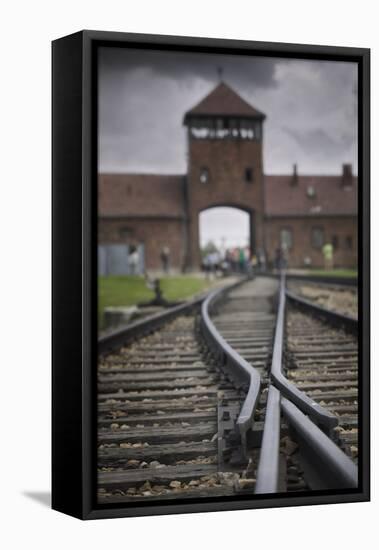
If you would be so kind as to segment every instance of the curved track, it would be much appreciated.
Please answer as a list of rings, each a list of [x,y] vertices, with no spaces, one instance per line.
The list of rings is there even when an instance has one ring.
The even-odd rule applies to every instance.
[[[357,323],[336,313],[317,307],[286,291],[284,275],[280,284],[278,313],[271,371],[271,382],[282,391],[281,410],[298,448],[300,466],[303,471],[306,484],[310,490],[352,488],[358,485],[358,470],[350,457],[355,455],[340,437],[337,446],[334,441],[336,433],[344,430],[333,408],[323,406],[328,399],[331,388],[327,383],[323,384],[322,376],[326,376],[331,385],[337,384],[333,367],[337,346],[342,346],[351,333],[357,333]],[[263,483],[258,478],[259,492],[274,492],[278,490],[278,484],[274,485],[269,475],[275,464],[273,457],[279,454],[279,445],[280,429],[276,427],[276,439],[270,435],[266,448],[263,442],[259,467]],[[316,371],[319,360],[325,369],[314,372],[314,385],[303,379],[305,369],[302,361],[306,362],[306,366]],[[267,412],[267,419],[265,426],[269,434],[273,431],[273,423],[267,421],[274,415],[278,415],[279,406],[276,401],[276,410]],[[321,345],[317,338],[315,324],[322,324]],[[322,344],[327,344],[329,339],[333,341],[332,347],[321,349]],[[294,359],[298,371],[290,370]],[[302,348],[298,348],[298,339],[304,339]],[[340,327],[339,332],[333,328],[337,323]],[[330,363],[323,362],[327,357]],[[345,384],[350,385],[350,379]]]
[[[231,417],[240,411],[246,391],[231,384],[221,371],[204,343],[199,327],[199,303],[194,311],[189,307],[171,321],[141,337],[132,331],[132,340],[120,349],[101,355],[98,370],[98,501],[104,503],[143,499],[147,497],[154,499],[201,496],[224,496],[238,493],[252,485],[246,474],[246,464],[238,453],[233,455],[234,448],[240,448],[232,442],[223,445],[233,421]],[[223,462],[227,452],[230,465],[226,469]],[[140,325],[147,332],[146,322]],[[106,349],[107,340],[101,344]]]
[[[98,393],[98,502],[108,503],[204,496],[215,497],[254,493],[300,491],[356,486],[356,468],[346,453],[356,459],[358,450],[351,434],[356,433],[356,403],[350,401],[340,383],[352,383],[356,364],[344,372],[333,365],[334,355],[326,365],[321,355],[326,350],[353,361],[354,336],[330,328],[297,308],[294,295],[288,309],[283,285],[272,279],[260,277],[252,281],[242,281],[214,292],[204,300],[198,300],[138,323],[99,342]],[[330,348],[318,349],[318,340],[331,339]],[[338,368],[347,363],[338,358]],[[318,338],[315,323],[321,326]],[[315,337],[309,341],[311,331]]]

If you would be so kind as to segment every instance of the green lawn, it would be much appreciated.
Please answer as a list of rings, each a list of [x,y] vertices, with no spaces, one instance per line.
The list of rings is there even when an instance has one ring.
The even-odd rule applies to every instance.
[[[102,327],[103,323],[103,312],[105,307],[112,306],[129,306],[134,305],[142,301],[148,301],[154,297],[154,293],[146,287],[144,278],[140,276],[110,276],[108,277],[99,277],[98,300],[98,314],[99,326]],[[182,300],[191,296],[203,290],[209,285],[209,281],[202,278],[184,276],[161,277],[161,287],[165,298],[170,301]]]
[[[331,270],[318,269],[314,268],[316,269],[311,269],[309,272],[310,275],[318,275],[331,276],[344,278],[342,277],[357,277],[357,270],[355,269],[341,269],[339,268]]]

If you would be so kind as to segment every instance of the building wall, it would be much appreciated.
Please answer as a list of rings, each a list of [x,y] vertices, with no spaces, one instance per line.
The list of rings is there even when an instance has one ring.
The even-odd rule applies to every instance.
[[[184,197],[185,175],[135,174],[119,174],[99,174],[98,181],[98,205],[100,217],[129,217],[136,218],[141,216],[158,218],[167,217],[184,217]]]
[[[286,217],[266,219],[265,227],[266,241],[266,248],[269,261],[273,260],[276,250],[280,244],[280,235],[281,229],[292,229],[292,247],[288,253],[289,267],[305,267],[304,258],[310,257],[312,267],[323,267],[324,261],[321,249],[317,249],[312,246],[311,237],[312,227],[319,227],[324,229],[324,242],[331,242],[334,236],[338,238],[338,246],[334,248],[334,263],[335,267],[357,267],[357,217],[341,217],[287,218]],[[346,239],[351,238],[351,248],[349,248]]]
[[[199,245],[199,215],[202,210],[217,206],[229,206],[243,209],[251,215],[252,227],[252,246],[254,254],[260,249],[266,249],[269,262],[274,260],[276,250],[280,245],[280,233],[283,228],[292,231],[292,246],[289,252],[289,267],[304,267],[306,257],[310,260],[310,266],[322,267],[324,263],[322,250],[314,247],[311,241],[312,227],[324,228],[324,242],[331,242],[333,238],[339,240],[334,252],[334,263],[336,267],[357,267],[357,216],[328,216],[311,215],[302,217],[280,216],[264,217],[264,187],[262,160],[262,145],[260,141],[244,140],[201,140],[189,139],[189,154],[188,177],[177,177],[177,181],[169,182],[180,191],[174,197],[154,185],[143,203],[151,214],[127,215],[120,217],[100,217],[99,228],[99,244],[143,244],[146,269],[152,271],[162,268],[160,255],[164,246],[170,248],[170,264],[173,269],[181,271],[186,268],[199,269],[201,263]],[[200,181],[201,170],[206,167],[209,172],[209,181],[205,183]],[[246,182],[245,168],[253,168],[253,182]],[[134,198],[132,194],[129,198],[129,206],[133,213]],[[167,215],[160,215],[159,209],[167,211]],[[351,238],[351,245],[346,241]]]
[[[145,258],[145,265],[146,269],[151,271],[160,270],[162,267],[160,256],[163,247],[167,246],[170,250],[170,267],[176,270],[182,270],[184,262],[185,252],[185,223],[183,219],[171,218],[153,219],[155,218],[124,219],[120,218],[116,219],[99,219],[99,229],[98,242],[102,244],[126,244],[131,245],[144,244]]]
[[[187,184],[189,229],[189,256],[188,263],[193,268],[197,268],[200,264],[199,237],[199,214],[202,210],[215,206],[225,206],[238,207],[253,213],[254,230],[252,248],[262,247],[263,243],[263,188],[262,145],[260,141],[246,140],[189,139],[189,159]],[[205,166],[209,172],[209,180],[206,184],[200,181],[200,172]],[[248,183],[245,179],[245,168],[253,168],[253,181]]]

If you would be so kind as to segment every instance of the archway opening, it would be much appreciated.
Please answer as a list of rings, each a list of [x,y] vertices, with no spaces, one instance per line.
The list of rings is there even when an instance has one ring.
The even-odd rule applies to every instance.
[[[199,215],[199,244],[202,263],[206,262],[210,255],[214,254],[217,259],[217,253],[221,262],[224,258],[237,257],[242,254],[249,261],[253,244],[252,214],[236,207],[212,207],[202,211]]]

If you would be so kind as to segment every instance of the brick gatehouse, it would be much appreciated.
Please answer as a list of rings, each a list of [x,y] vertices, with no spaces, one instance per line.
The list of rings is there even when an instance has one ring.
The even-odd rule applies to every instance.
[[[284,242],[288,250],[289,263],[291,267],[323,266],[322,246],[326,242],[333,242],[335,267],[354,267],[357,263],[357,179],[352,173],[351,164],[343,165],[340,176],[298,174],[295,166],[291,175],[265,175],[263,168],[263,128],[265,115],[250,105],[222,81],[209,95],[185,114],[183,122],[187,129],[188,149],[188,173],[179,175],[117,174],[99,174],[99,274],[119,274],[128,272],[127,259],[130,250],[138,249],[138,272],[161,269],[161,249],[169,247],[171,267],[176,270],[199,269],[200,263],[199,238],[199,214],[204,210],[218,206],[236,207],[248,213],[250,220],[250,248],[255,254],[264,251],[269,263],[273,260],[276,249]]]

